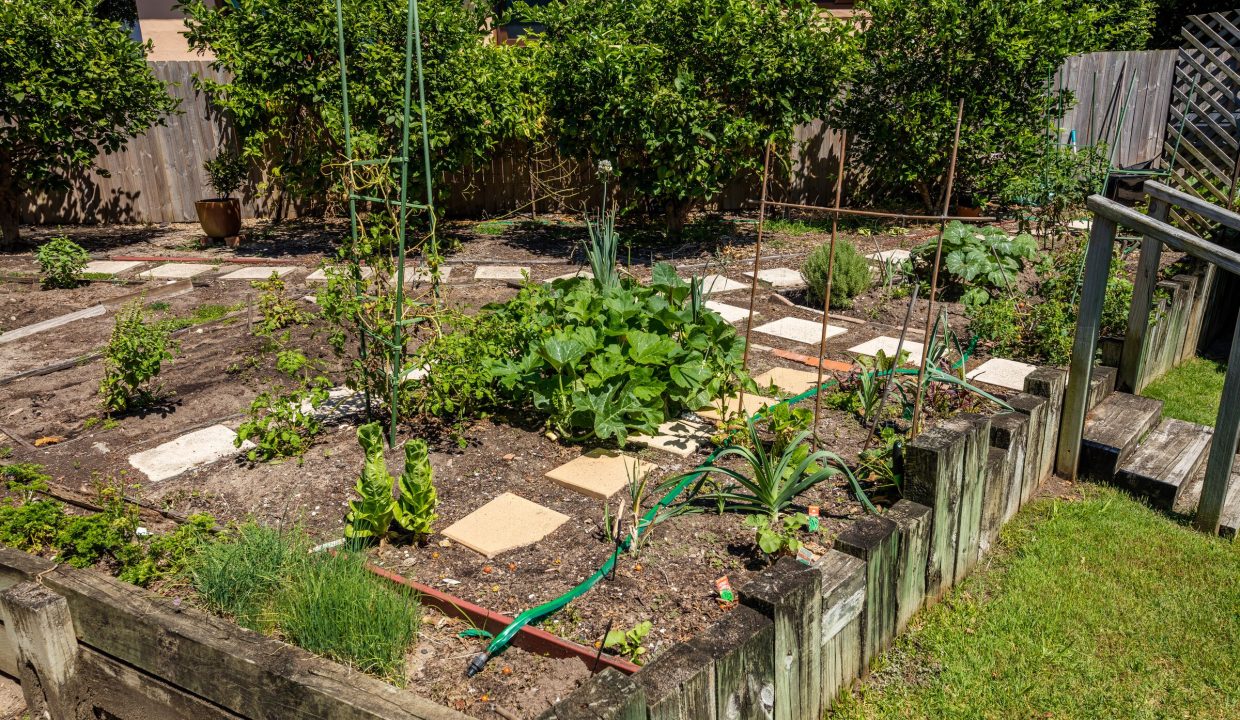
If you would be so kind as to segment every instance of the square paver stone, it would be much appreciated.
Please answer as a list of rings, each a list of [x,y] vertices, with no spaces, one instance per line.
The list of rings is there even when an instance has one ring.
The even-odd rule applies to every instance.
[[[98,260],[87,263],[82,272],[86,274],[95,274],[116,275],[133,269],[143,265],[145,263],[138,261],[119,261]]]
[[[254,447],[253,443],[245,441],[240,448],[234,445],[236,433],[224,425],[215,425],[187,434],[151,449],[130,456],[129,461],[132,466],[143,473],[152,481],[159,481],[171,478],[193,469],[240,453]]]
[[[490,559],[501,553],[538,542],[559,528],[570,517],[510,493],[504,493],[489,502],[442,531],[444,536],[481,554]]]
[[[714,274],[703,276],[702,281],[703,295],[715,294],[739,290],[749,289],[750,285],[744,283],[733,281],[722,275]]]
[[[406,271],[406,284],[415,283],[429,283],[432,279],[430,268],[420,267],[415,269]],[[444,265],[439,268],[440,282],[447,282],[452,275],[453,267]]]
[[[596,449],[546,473],[546,477],[569,489],[590,497],[605,500],[627,486],[630,476],[640,480],[656,466],[623,453],[602,449]]]
[[[788,317],[777,320],[755,328],[758,332],[805,344],[816,345],[820,342],[822,330],[822,321],[814,321]],[[847,332],[844,328],[828,324],[827,331],[828,339],[841,335]]]
[[[862,355],[874,357],[880,349],[889,357],[894,356],[899,342],[898,338],[887,336],[880,336],[851,348],[847,351]],[[909,353],[909,363],[920,364],[922,358],[923,344],[905,339],[902,350]]]
[[[306,277],[306,284],[318,284],[327,282],[328,277],[326,268],[319,268]],[[367,267],[361,267],[361,275],[364,279],[373,276],[373,268]],[[333,273],[343,275],[349,271],[346,267],[333,267]]]
[[[751,416],[765,407],[770,407],[778,403],[776,399],[748,393],[742,393],[739,405],[740,412],[747,416]],[[720,421],[722,417],[719,400],[717,400],[709,407],[698,410],[696,414],[707,420]],[[726,411],[728,415],[735,415],[738,409],[738,399],[733,396],[726,400]]]
[[[773,385],[785,393],[796,395],[807,391],[816,386],[818,381],[818,372],[775,367],[753,379],[758,387],[764,389]],[[828,373],[823,373],[824,382],[832,376]]]
[[[757,278],[761,281],[768,283],[773,287],[779,289],[804,287],[806,284],[800,272],[789,268],[777,267],[758,271]],[[753,278],[752,271],[742,273],[747,277]]]
[[[629,436],[628,440],[636,444],[660,450],[684,457],[694,454],[704,443],[708,442],[712,433],[710,427],[703,423],[682,419],[674,419],[661,424],[654,436],[640,435]]]
[[[582,269],[575,272],[559,275],[542,281],[547,284],[550,284],[558,280],[568,280],[576,278],[594,278],[594,274],[590,270]]]
[[[239,269],[226,274],[218,278],[221,280],[243,280],[252,281],[269,279],[274,272],[278,277],[282,278],[294,272],[297,268],[292,266],[253,266]]]
[[[897,262],[909,260],[911,256],[910,251],[905,249],[892,249],[868,254],[865,258],[880,263],[884,263],[893,261]]]
[[[1023,392],[1026,377],[1035,370],[1037,366],[1002,358],[992,358],[968,373],[966,377],[971,380]]]
[[[720,315],[726,322],[733,323],[743,321],[749,317],[749,309],[709,300],[704,303],[706,308]],[[755,311],[754,315],[756,317],[760,314]]]
[[[478,266],[473,277],[477,280],[512,281],[522,281],[529,273],[529,267],[519,266]]]
[[[215,265],[190,263],[168,263],[140,273],[138,277],[152,279],[182,279],[191,278],[215,270]]]

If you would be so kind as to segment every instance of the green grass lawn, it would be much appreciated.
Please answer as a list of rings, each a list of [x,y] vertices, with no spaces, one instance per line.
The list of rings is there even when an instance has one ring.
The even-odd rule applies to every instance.
[[[1164,415],[1208,426],[1214,426],[1219,407],[1226,368],[1225,364],[1202,358],[1194,358],[1172,370],[1147,387],[1141,394],[1164,401]]]
[[[1032,504],[1010,524],[994,557],[945,601],[914,618],[913,629],[877,662],[875,672],[856,694],[841,701],[828,718],[1240,718],[1240,545],[1196,533],[1117,491],[1090,487],[1081,501],[1043,500]]]

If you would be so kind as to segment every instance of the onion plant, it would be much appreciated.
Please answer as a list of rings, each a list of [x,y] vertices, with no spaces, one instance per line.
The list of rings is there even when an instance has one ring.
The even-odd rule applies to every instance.
[[[607,290],[618,286],[620,281],[619,271],[617,265],[619,237],[615,230],[616,211],[602,210],[596,223],[587,216],[585,223],[590,237],[590,243],[585,249],[596,284],[601,290]]]

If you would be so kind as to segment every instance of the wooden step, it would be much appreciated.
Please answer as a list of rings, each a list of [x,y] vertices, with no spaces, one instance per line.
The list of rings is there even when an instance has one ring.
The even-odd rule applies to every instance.
[[[1158,400],[1122,393],[1112,393],[1087,415],[1083,435],[1079,471],[1083,477],[1099,482],[1110,482],[1114,479],[1119,466],[1126,461],[1142,438],[1159,423],[1163,403]]]
[[[1240,459],[1236,459],[1232,467],[1229,488],[1220,520],[1219,535],[1234,540],[1240,532]],[[1205,469],[1204,465],[1194,473],[1180,493],[1174,504],[1173,511],[1179,514],[1190,517],[1195,515],[1200,498],[1204,481]]]
[[[1100,365],[1094,367],[1091,376],[1090,388],[1087,408],[1087,412],[1095,408],[1115,391],[1118,369],[1110,366]]]
[[[1148,496],[1155,507],[1167,510],[1172,509],[1180,492],[1205,463],[1213,433],[1211,428],[1172,418],[1164,418],[1128,458],[1120,464],[1115,482],[1138,494]]]

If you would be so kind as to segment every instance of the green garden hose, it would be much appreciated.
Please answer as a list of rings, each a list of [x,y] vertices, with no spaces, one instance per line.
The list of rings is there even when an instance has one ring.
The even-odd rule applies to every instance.
[[[560,610],[573,600],[588,592],[597,582],[610,573],[617,561],[620,553],[628,550],[631,538],[626,536],[618,545],[618,551],[611,554],[605,562],[590,576],[573,588],[560,596],[523,612],[493,638],[486,650],[473,658],[468,665],[466,672],[467,677],[472,677],[484,668],[489,659],[502,652],[521,628]],[[696,473],[685,477],[643,515],[643,523],[636,528],[639,535],[651,527],[657,513],[671,503],[693,482],[700,478],[702,473]],[[821,389],[836,384],[833,379],[796,396],[779,401],[776,405],[789,405],[814,397]],[[977,340],[975,335],[962,354],[961,359],[952,366],[958,369],[963,365],[974,350]],[[722,451],[722,447],[713,451],[704,464],[710,465]],[[897,374],[917,374],[917,370],[897,370]],[[755,414],[754,419],[762,416],[760,412]],[[874,371],[878,376],[887,374]]]

